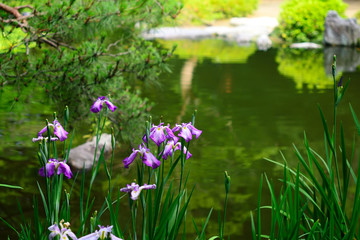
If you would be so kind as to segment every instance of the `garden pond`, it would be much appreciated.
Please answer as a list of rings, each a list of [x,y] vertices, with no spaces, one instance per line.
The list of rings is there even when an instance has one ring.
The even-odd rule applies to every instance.
[[[292,144],[302,149],[304,130],[312,147],[319,152],[323,151],[324,135],[317,105],[318,103],[331,124],[333,96],[331,73],[332,54],[338,55],[338,70],[345,80],[351,79],[350,85],[338,111],[338,119],[342,121],[345,127],[345,134],[350,141],[354,138],[355,128],[348,105],[350,101],[357,114],[360,114],[360,71],[357,67],[360,63],[360,52],[351,48],[331,48],[312,50],[295,50],[284,48],[272,49],[258,52],[255,45],[239,46],[235,43],[214,39],[205,39],[196,41],[183,40],[160,42],[166,47],[171,47],[175,42],[178,46],[174,57],[170,62],[171,73],[163,73],[155,83],[137,82],[133,83],[133,88],[141,90],[142,96],[154,103],[150,113],[155,124],[161,121],[172,125],[183,122],[190,122],[193,112],[197,109],[196,128],[203,130],[202,135],[191,144],[189,151],[193,154],[186,165],[190,173],[188,187],[195,185],[195,191],[192,197],[186,228],[190,239],[194,238],[194,229],[191,217],[199,224],[205,220],[211,208],[215,209],[207,229],[208,236],[217,235],[218,211],[222,211],[225,197],[224,182],[224,170],[228,171],[232,181],[230,190],[225,235],[230,235],[232,239],[249,239],[251,235],[249,212],[256,209],[260,177],[264,173],[277,184],[283,169],[268,162],[264,158],[282,161],[284,156],[292,167],[296,167],[297,163]],[[38,175],[37,144],[30,141],[43,126],[45,119],[52,119],[52,113],[62,111],[61,97],[65,96],[76,103],[79,96],[72,96],[71,92],[58,94],[58,99],[51,98],[37,83],[32,83],[20,92],[16,85],[2,87],[0,93],[0,183],[19,185],[24,189],[0,189],[0,216],[11,223],[16,223],[21,217],[17,205],[16,199],[21,203],[25,216],[31,217],[33,195],[38,192],[36,182],[42,179]],[[135,168],[123,169],[122,160],[141,142],[139,137],[119,143],[116,151],[113,177],[117,187],[121,187],[132,181],[136,175]],[[73,147],[83,143],[91,136],[95,120],[94,115],[87,115],[87,119],[75,120],[70,127],[75,130]],[[93,188],[95,196],[99,195],[95,202],[100,209],[107,187],[107,181],[104,171],[100,171],[97,182]],[[124,199],[123,203],[124,209],[120,218],[125,226],[129,221],[128,202]],[[4,224],[0,224],[0,236],[4,237],[12,233]],[[270,203],[268,191],[264,185],[263,190],[263,204]],[[80,112],[88,112],[92,103],[89,101],[88,108],[84,107]],[[142,130],[144,126],[142,121],[137,127]],[[71,188],[70,181],[64,187]],[[74,191],[76,195],[78,189],[75,185]]]

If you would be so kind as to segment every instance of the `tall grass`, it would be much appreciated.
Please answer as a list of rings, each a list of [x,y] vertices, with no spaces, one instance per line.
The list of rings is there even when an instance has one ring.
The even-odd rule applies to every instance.
[[[360,158],[355,161],[356,144],[354,139],[351,149],[347,149],[348,145],[345,140],[343,123],[337,124],[337,109],[348,86],[349,81],[342,87],[342,79],[337,83],[336,78],[336,57],[335,55],[332,67],[333,83],[333,126],[329,128],[323,113],[319,105],[320,117],[323,125],[324,133],[324,146],[325,156],[322,156],[310,147],[305,133],[304,137],[305,154],[301,153],[298,148],[294,145],[295,154],[299,162],[296,168],[289,167],[284,157],[284,163],[282,163],[268,159],[266,160],[283,167],[282,187],[278,194],[275,190],[272,181],[265,175],[261,177],[258,204],[255,216],[251,212],[252,234],[252,239],[359,239],[360,193],[360,184],[358,180],[360,168],[356,170],[352,166],[359,166]],[[271,196],[271,205],[261,206],[262,184],[267,185]],[[350,104],[350,108],[359,136],[360,134],[360,124],[354,111]],[[262,216],[265,211],[271,211],[271,221],[265,223]],[[270,226],[270,232],[263,233],[262,227],[264,223]]]

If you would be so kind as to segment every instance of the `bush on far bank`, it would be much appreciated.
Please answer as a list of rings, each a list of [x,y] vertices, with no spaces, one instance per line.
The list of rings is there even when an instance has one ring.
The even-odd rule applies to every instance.
[[[287,42],[305,42],[309,41],[314,42],[321,42],[323,37],[325,19],[328,11],[330,10],[334,10],[338,12],[340,16],[344,17],[347,6],[342,0],[286,0],[281,7],[281,10],[279,18],[279,27],[280,37]]]
[[[258,0],[182,0],[184,6],[178,20],[181,23],[193,23],[202,24],[207,23],[214,20],[223,19],[234,17],[242,17],[246,16],[256,10],[258,6]]]

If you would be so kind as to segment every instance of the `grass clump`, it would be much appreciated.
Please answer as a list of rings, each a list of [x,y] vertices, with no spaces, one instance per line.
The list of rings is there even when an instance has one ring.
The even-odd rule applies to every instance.
[[[337,125],[337,109],[343,97],[349,82],[343,85],[342,80],[336,81],[336,59],[335,55],[332,70],[334,91],[333,106],[333,125],[330,129],[320,106],[319,109],[324,131],[324,147],[325,157],[311,148],[305,133],[304,137],[305,155],[294,145],[295,154],[299,161],[296,168],[289,167],[284,157],[284,163],[267,160],[283,167],[282,185],[280,193],[276,193],[273,183],[265,176],[265,182],[262,175],[260,187],[257,212],[255,218],[251,213],[253,239],[359,239],[359,232],[358,225],[360,214],[360,185],[358,178],[360,169],[355,158],[355,140],[350,145],[345,142],[344,129],[343,124]],[[271,210],[270,233],[263,234],[261,227],[263,221],[261,212],[266,209]],[[264,182],[268,186],[271,197],[271,205],[261,206],[261,189]],[[360,135],[360,123],[353,109],[350,104],[350,110],[352,114],[358,134]],[[357,166],[356,170],[353,166]]]

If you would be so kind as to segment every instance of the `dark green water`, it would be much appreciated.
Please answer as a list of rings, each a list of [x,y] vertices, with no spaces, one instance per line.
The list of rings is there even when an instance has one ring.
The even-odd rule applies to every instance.
[[[265,52],[256,51],[253,46],[243,47],[218,41],[195,44],[184,41],[179,43],[178,56],[171,61],[172,74],[161,74],[159,85],[139,83],[135,86],[141,89],[144,96],[156,104],[151,111],[154,122],[163,121],[171,124],[190,121],[193,111],[197,109],[196,127],[203,130],[203,135],[192,144],[190,151],[194,156],[187,161],[190,172],[189,187],[196,183],[195,190],[190,206],[191,214],[198,222],[205,219],[210,209],[214,208],[207,236],[217,235],[217,211],[222,210],[224,198],[224,173],[226,169],[232,178],[225,233],[233,239],[249,239],[251,235],[249,212],[256,209],[259,182],[261,174],[266,173],[276,184],[283,171],[263,159],[268,158],[281,161],[281,150],[292,166],[296,166],[297,162],[293,153],[292,142],[301,148],[305,129],[310,143],[315,149],[322,153],[323,131],[317,107],[319,103],[331,124],[332,94],[332,82],[326,75],[326,70],[323,50],[292,51],[272,50]],[[43,125],[44,119],[51,117],[51,113],[58,110],[46,94],[36,87],[30,88],[22,94],[23,100],[15,104],[11,93],[17,91],[16,87],[3,88],[0,99],[0,182],[23,186],[24,190],[0,189],[0,216],[15,224],[19,216],[15,201],[16,197],[24,207],[24,212],[30,214],[31,208],[32,194],[36,192],[38,164],[36,157],[36,145],[30,140]],[[338,119],[344,122],[346,138],[352,140],[355,128],[348,107],[349,101],[360,116],[360,71],[356,69],[352,72],[343,70],[344,79],[352,78],[347,94],[340,106]],[[120,161],[130,153],[130,146],[122,143],[116,156],[115,171],[119,187],[133,179],[133,171],[124,171]],[[85,141],[82,136],[89,133],[91,119],[73,123],[76,130],[75,146]],[[186,225],[190,239],[194,238],[190,214]],[[104,194],[107,184],[100,182],[95,190],[97,194]],[[267,188],[263,187],[263,204],[270,204]],[[1,222],[0,227],[0,235],[8,235],[9,231]],[[100,174],[99,179],[105,179],[104,175]],[[141,142],[134,140],[136,146]]]

